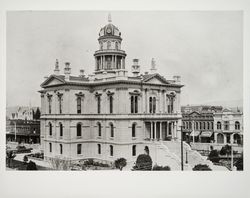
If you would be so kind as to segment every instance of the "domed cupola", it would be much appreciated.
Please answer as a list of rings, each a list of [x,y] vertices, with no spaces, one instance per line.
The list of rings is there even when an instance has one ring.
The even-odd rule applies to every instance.
[[[121,50],[121,41],[122,43],[121,33],[118,28],[114,25],[112,23],[111,16],[109,13],[108,20],[108,24],[103,27],[100,31],[98,40],[99,44],[99,50],[96,51],[94,55],[95,56],[96,64],[95,72],[96,74],[105,72],[106,73],[115,73],[119,70],[125,70],[125,60],[126,54],[124,50]]]

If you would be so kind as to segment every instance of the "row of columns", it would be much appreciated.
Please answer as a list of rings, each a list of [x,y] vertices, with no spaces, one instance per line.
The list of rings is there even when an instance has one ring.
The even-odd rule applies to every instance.
[[[106,56],[107,55],[102,55],[104,56],[98,56],[100,57],[100,61],[99,59],[98,61],[96,56],[95,62],[96,70],[99,70],[108,69],[107,61]],[[110,69],[118,69],[118,63],[117,55],[111,55],[111,65]],[[120,67],[119,69],[125,69],[125,57],[122,57],[121,55]]]
[[[150,140],[157,140],[157,123],[159,123],[159,140],[162,140],[163,138],[163,134],[162,127],[164,122],[165,126],[165,136],[171,136],[172,139],[177,138],[177,121],[159,121],[151,121],[150,124]]]

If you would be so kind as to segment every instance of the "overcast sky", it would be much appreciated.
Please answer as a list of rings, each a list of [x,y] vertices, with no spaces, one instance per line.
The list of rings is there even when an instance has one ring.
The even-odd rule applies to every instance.
[[[174,75],[180,75],[183,86],[181,98],[181,104],[201,104],[214,101],[243,100],[243,65],[242,61],[243,49],[242,41],[243,37],[242,12],[234,11],[163,11],[159,12],[139,11],[118,12],[112,11],[112,23],[118,27],[122,34],[122,48],[127,52],[126,67],[130,72],[133,58],[138,58],[142,73],[149,70],[152,57],[156,60],[157,69],[159,73],[169,79]],[[60,11],[55,12],[49,11],[29,11],[25,12],[8,12],[7,19],[7,106],[20,105],[27,105],[40,106],[40,85],[43,81],[45,76],[52,74],[54,69],[55,59],[59,60],[61,72],[63,72],[64,62],[71,61],[72,74],[78,75],[80,69],[84,69],[87,74],[94,72],[94,51],[98,49],[98,35],[100,28],[107,24],[108,11],[82,11]]]

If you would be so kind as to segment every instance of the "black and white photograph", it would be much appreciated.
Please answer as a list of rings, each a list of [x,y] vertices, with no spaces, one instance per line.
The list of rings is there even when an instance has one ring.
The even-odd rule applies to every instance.
[[[11,170],[99,170],[196,171],[236,171],[243,170],[243,133],[242,41],[242,11],[179,11],[173,12],[157,11],[112,11],[8,11],[7,16],[7,60],[6,169]]]
[[[240,180],[248,168],[247,154],[249,138],[247,134],[249,126],[250,94],[246,63],[247,54],[246,13],[243,9],[167,9],[166,4],[164,9],[110,9],[106,8],[58,9],[23,9],[11,9],[7,6],[4,12],[4,51],[3,55],[5,62],[3,69],[5,85],[1,98],[2,114],[1,125],[3,150],[1,168],[4,173],[1,182],[6,187],[15,177],[13,185],[23,192],[23,186],[27,185],[27,196],[47,197],[52,190],[51,197],[71,197],[70,191],[73,197],[100,195],[112,197],[110,191],[103,190],[112,182],[117,192],[128,184],[126,193],[135,192],[132,196],[175,197],[188,197],[194,194],[200,197],[235,197],[246,197],[250,192],[242,184],[247,180]],[[45,177],[55,175],[48,183],[62,182],[64,186],[57,185],[55,189],[61,188],[59,195],[50,186],[48,191],[33,184],[33,191],[28,186],[32,182],[46,183]],[[91,183],[95,179],[100,191],[91,190],[84,192],[88,179]],[[71,187],[65,184],[66,177],[78,184]],[[16,197],[19,191],[12,191],[6,197]],[[84,187],[80,187],[83,179],[85,183]],[[212,190],[208,183],[216,187]],[[132,183],[141,186],[136,188]],[[24,197],[24,192],[18,197]],[[154,187],[161,190],[154,191]],[[145,193],[138,190],[145,189]]]

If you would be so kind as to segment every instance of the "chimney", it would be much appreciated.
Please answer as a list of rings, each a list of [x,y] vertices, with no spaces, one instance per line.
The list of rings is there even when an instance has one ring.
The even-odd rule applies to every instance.
[[[80,75],[78,76],[83,77],[85,76],[84,73],[84,69],[81,69],[80,71]]]
[[[175,82],[175,83],[180,84],[181,80],[181,76],[177,75],[176,75],[174,76],[173,77],[173,78]]]
[[[134,77],[137,77],[140,72],[140,67],[138,63],[139,63],[139,59],[133,59],[132,72]]]
[[[156,68],[156,64],[154,58],[152,58],[151,63],[151,70],[150,68],[151,74],[152,74],[156,73],[157,69]]]
[[[70,76],[71,72],[70,63],[69,62],[65,62],[64,75],[65,73],[65,80],[69,81]]]
[[[56,60],[54,72],[55,75],[59,75],[60,70],[59,69],[59,63],[57,58]]]

